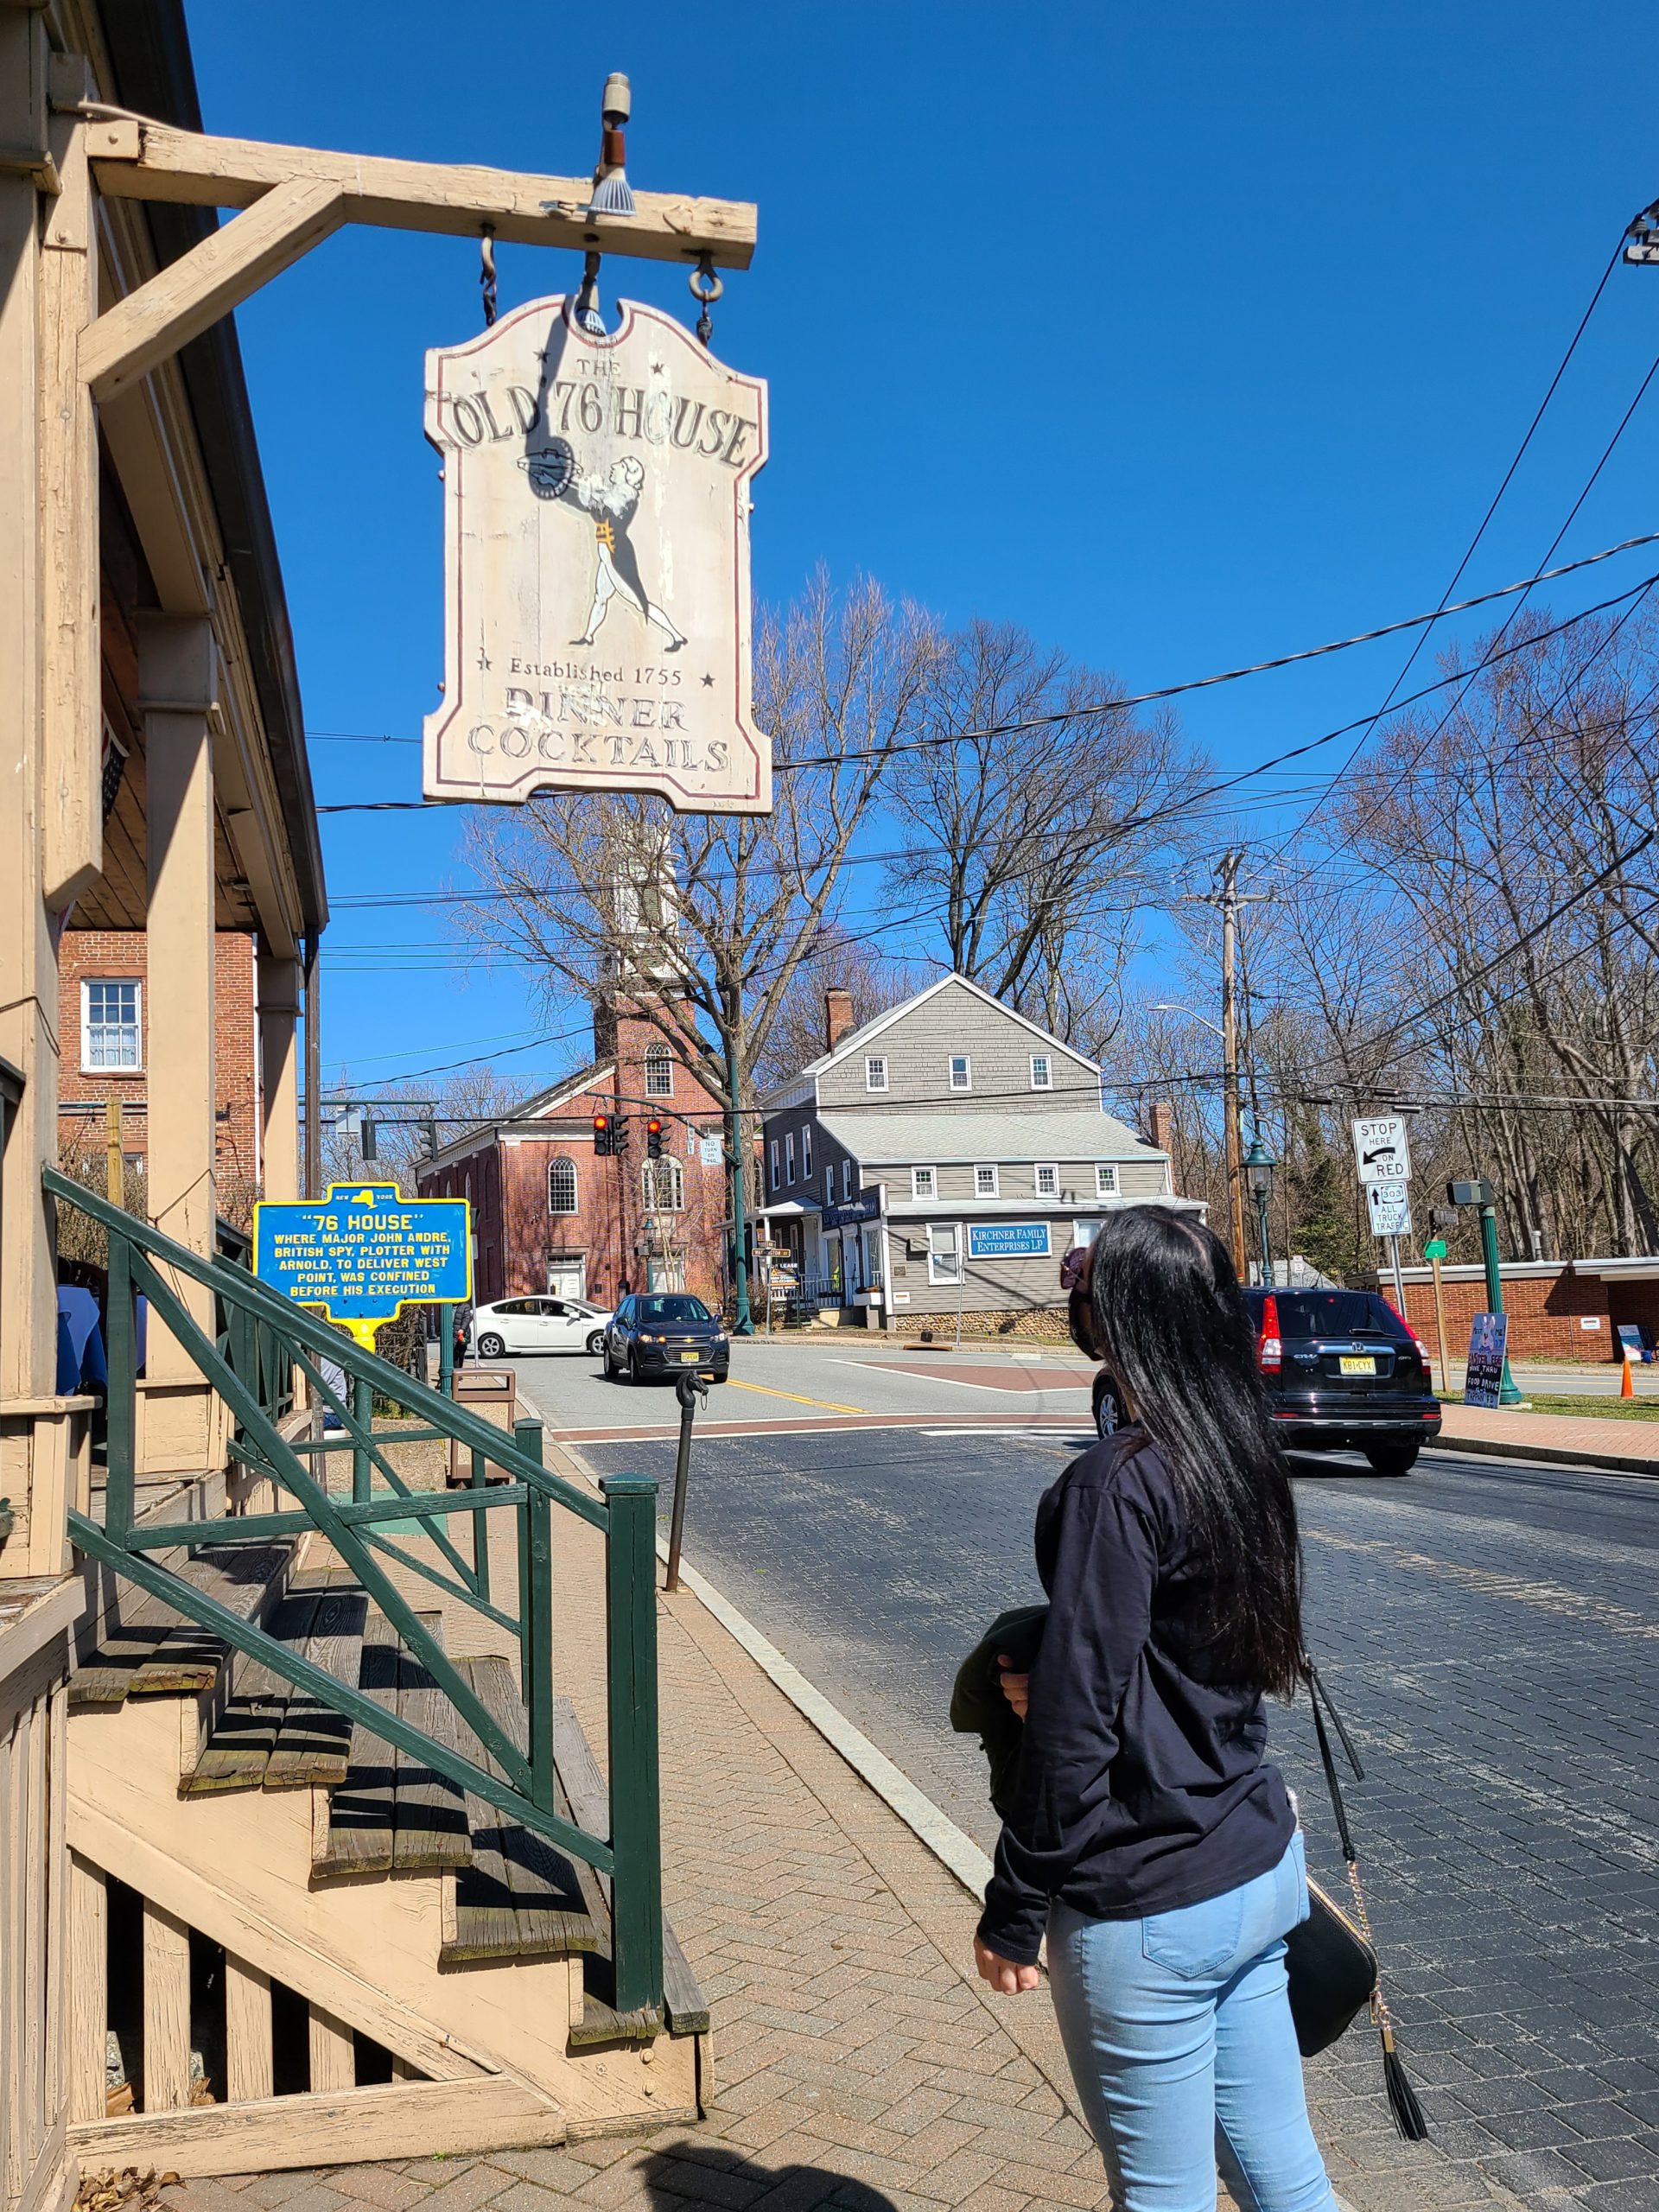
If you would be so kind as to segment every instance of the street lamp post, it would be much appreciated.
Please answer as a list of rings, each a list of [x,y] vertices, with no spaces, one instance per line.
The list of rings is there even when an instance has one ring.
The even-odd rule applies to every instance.
[[[1258,1129],[1254,1137],[1243,1163],[1245,1177],[1257,1208],[1262,1284],[1266,1287],[1272,1287],[1274,1281],[1268,1230],[1268,1207],[1274,1173],[1278,1163],[1264,1144]]]

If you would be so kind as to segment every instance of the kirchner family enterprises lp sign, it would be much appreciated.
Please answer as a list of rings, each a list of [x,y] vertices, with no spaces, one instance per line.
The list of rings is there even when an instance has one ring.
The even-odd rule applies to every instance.
[[[410,1303],[463,1303],[471,1298],[469,1206],[466,1199],[405,1199],[395,1184],[331,1185],[323,1201],[261,1202],[255,1208],[254,1271],[257,1278],[295,1303],[321,1308],[329,1319],[346,1325],[359,1342],[372,1350],[376,1329]]]
[[[572,301],[554,297],[523,307],[470,342],[427,354],[424,429],[444,459],[446,638],[444,703],[425,721],[424,794],[433,799],[522,801],[537,789],[655,791],[684,811],[769,811],[771,742],[753,728],[750,694],[749,484],[766,457],[766,386],[722,366],[671,317],[624,301],[615,332],[598,336],[580,326]]]

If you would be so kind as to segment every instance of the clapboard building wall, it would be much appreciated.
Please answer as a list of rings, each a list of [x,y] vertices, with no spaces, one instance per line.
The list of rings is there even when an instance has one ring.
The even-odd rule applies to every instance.
[[[1203,1211],[1174,1193],[1169,1154],[1103,1109],[1098,1070],[1088,1058],[960,976],[951,975],[858,1029],[847,1026],[844,993],[826,996],[826,1052],[765,1100],[762,1215],[792,1297],[899,1328],[948,1314],[1005,1330],[1032,1323],[1058,1308],[1058,1262],[1065,1250],[1092,1237],[1104,1215],[1122,1205],[1154,1200]]]

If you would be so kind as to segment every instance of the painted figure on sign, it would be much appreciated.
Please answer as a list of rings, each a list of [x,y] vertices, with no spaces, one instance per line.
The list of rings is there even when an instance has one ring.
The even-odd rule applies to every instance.
[[[607,476],[589,475],[570,480],[562,491],[594,519],[596,556],[594,596],[584,633],[572,643],[592,645],[613,599],[618,595],[668,637],[667,652],[676,652],[686,642],[683,634],[646,591],[628,532],[639,505],[645,481],[645,469],[638,459],[628,455],[613,464]]]

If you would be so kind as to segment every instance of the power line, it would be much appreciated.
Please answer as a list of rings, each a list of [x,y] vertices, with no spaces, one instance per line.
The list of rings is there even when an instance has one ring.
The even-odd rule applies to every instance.
[[[1624,251],[1624,233],[1620,236],[1540,403],[1488,506],[1443,593],[1437,613],[1422,629],[1389,690],[1343,764],[1334,772],[1326,787],[1328,792],[1363,750],[1377,722],[1389,709],[1426,643],[1433,623],[1444,613],[1457,612],[1447,605],[1515,476],[1555,394]],[[1281,853],[1301,830],[1316,809],[1311,808],[1278,850]]]
[[[1155,703],[1341,652],[1484,606],[1611,559],[1623,552],[1659,542],[1659,532],[1639,534],[1572,562],[1449,606],[1446,594],[1436,609],[1317,646],[1135,694],[1124,695],[1014,721],[880,745],[868,751],[809,755],[775,762],[775,774],[819,766],[840,766],[862,760],[884,760],[891,755],[1014,734],[1116,713],[1142,704]],[[320,807],[318,812],[415,810],[470,803],[468,801],[375,801]],[[381,733],[314,732],[307,741],[421,744],[423,740]]]

